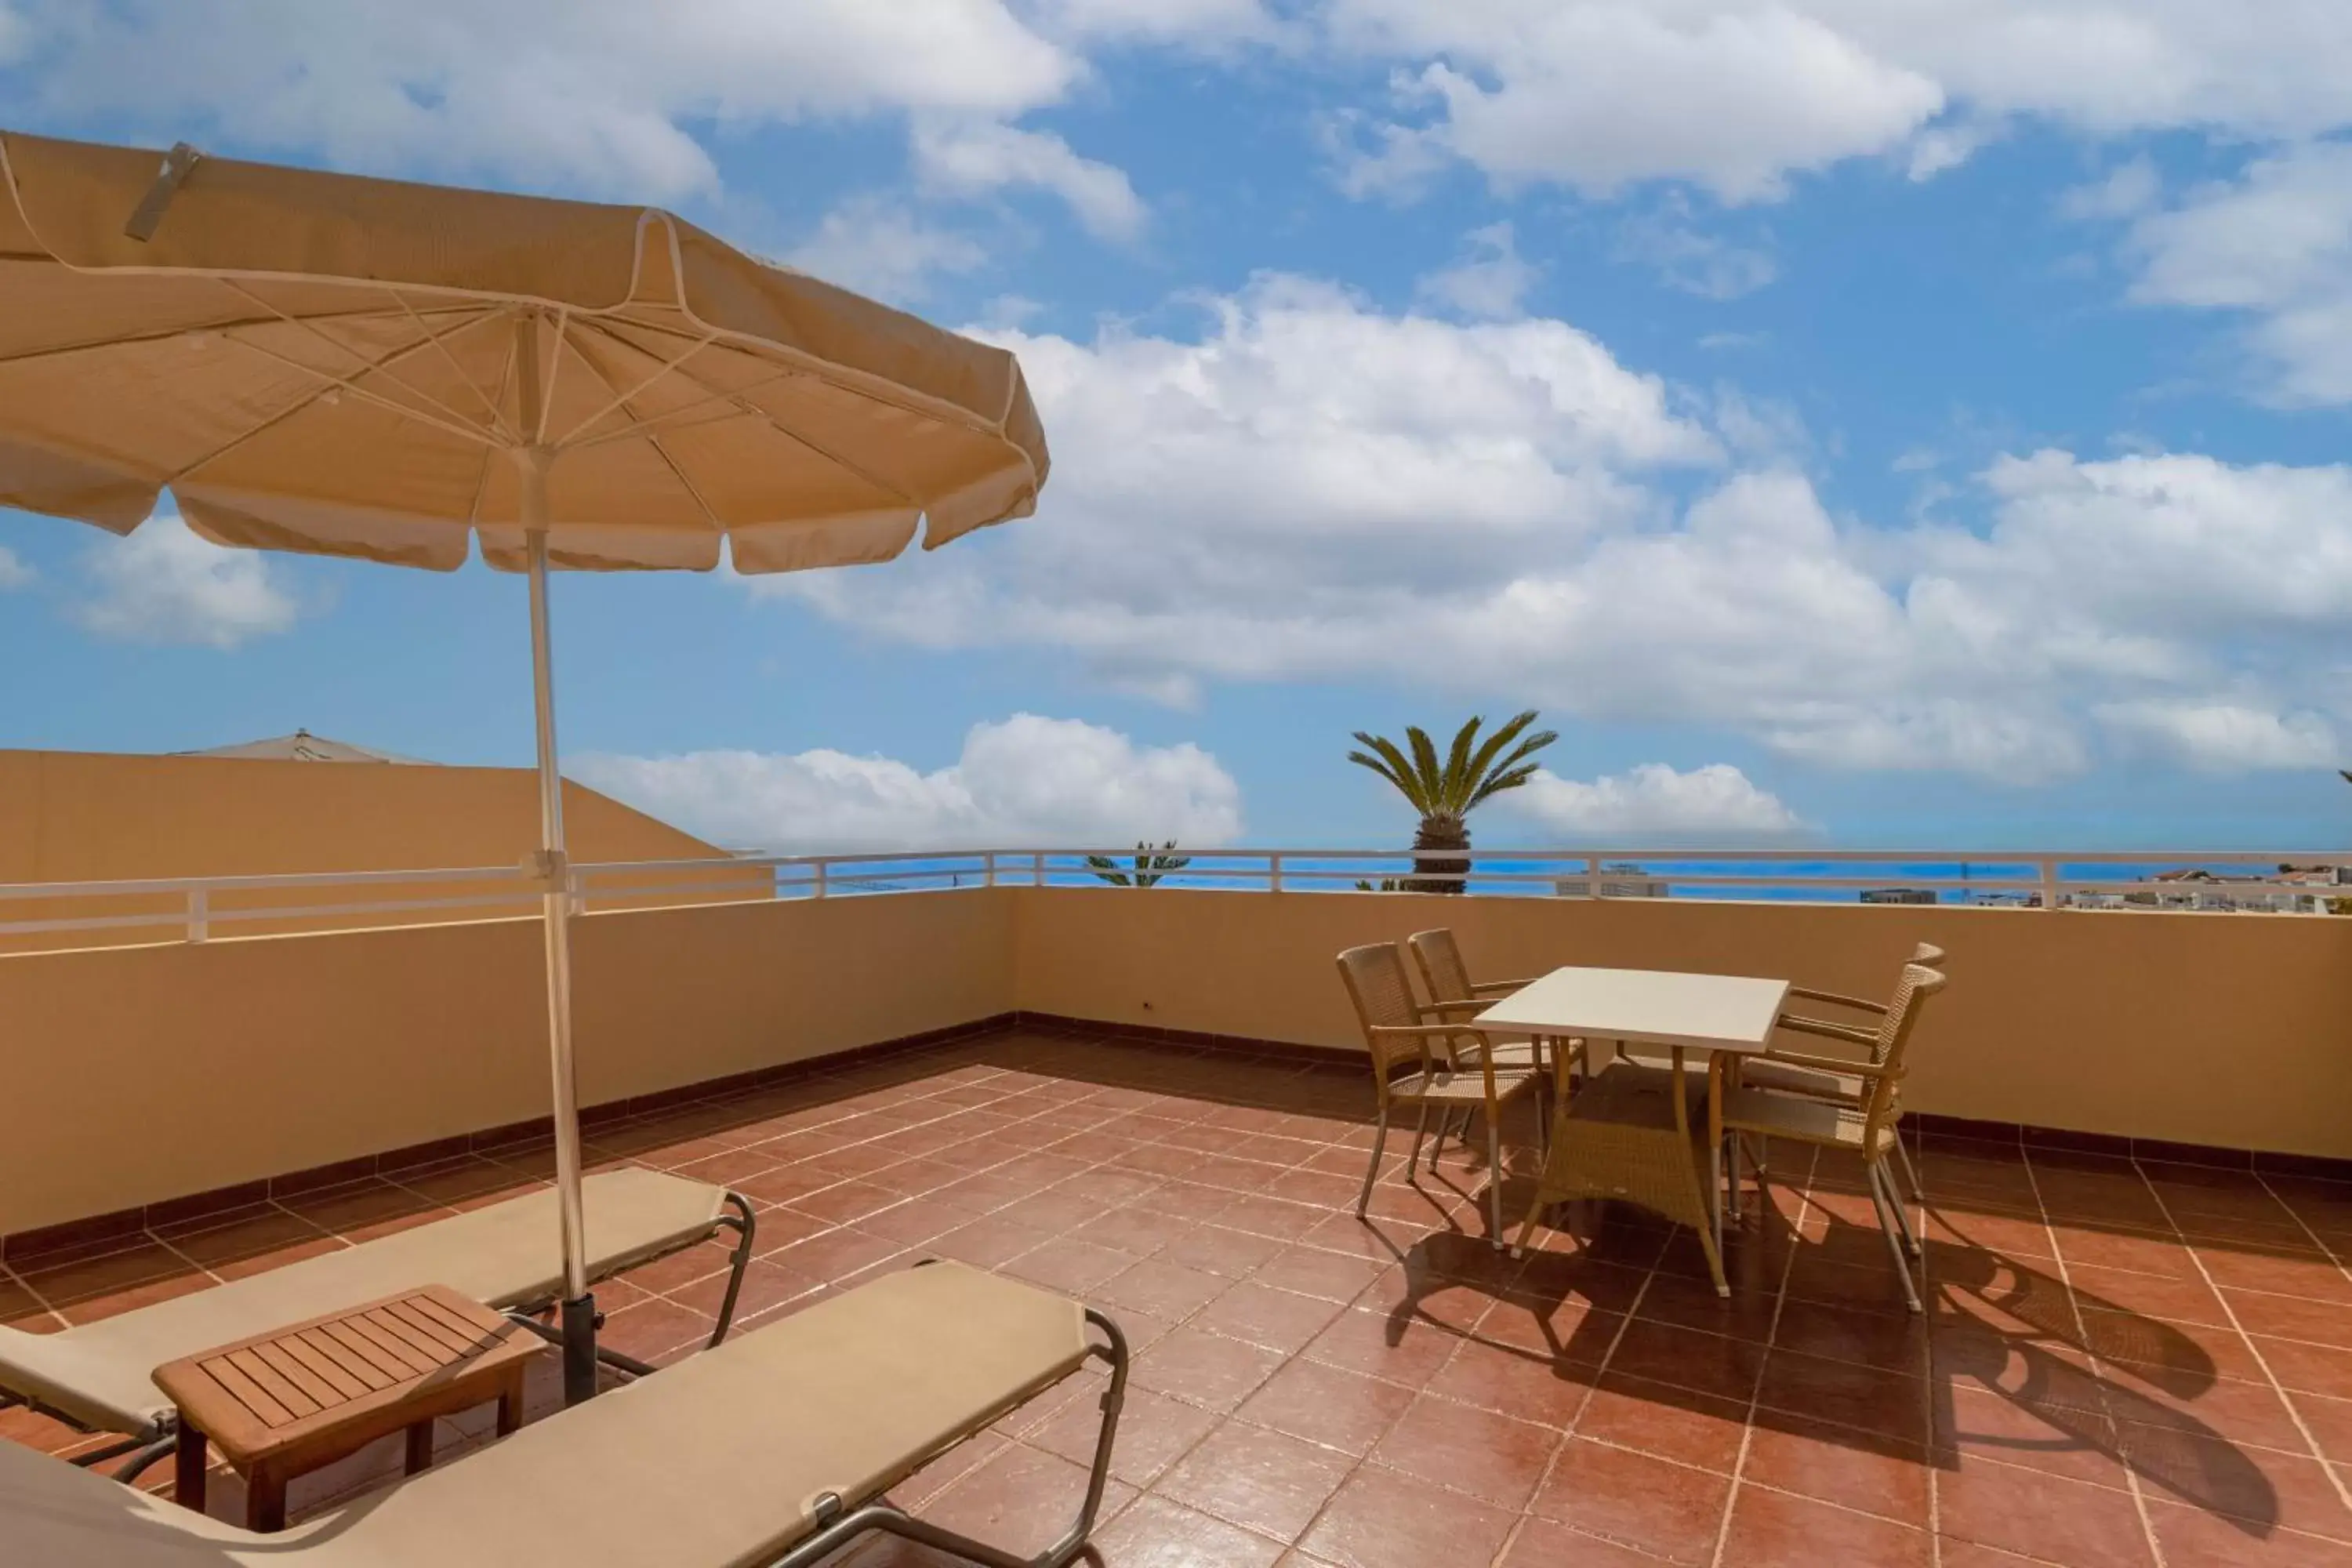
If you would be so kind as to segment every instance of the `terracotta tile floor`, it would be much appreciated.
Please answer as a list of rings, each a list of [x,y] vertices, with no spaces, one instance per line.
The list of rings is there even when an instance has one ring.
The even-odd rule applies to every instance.
[[[1736,1564],[2352,1565],[2352,1186],[1928,1138],[1916,1152],[1927,1189],[1924,1319],[1909,1316],[1856,1173],[1788,1151],[1730,1245],[1733,1300],[1715,1298],[1693,1238],[1630,1213],[1590,1212],[1520,1262],[1485,1243],[1483,1157],[1449,1144],[1433,1173],[1408,1182],[1395,1137],[1367,1223],[1349,1211],[1370,1143],[1362,1079],[1335,1069],[1109,1042],[1007,1034],[594,1131],[595,1156],[705,1174],[758,1201],[761,1236],[738,1326],[744,1332],[872,1273],[942,1254],[1084,1296],[1120,1321],[1139,1354],[1097,1548],[1105,1563],[1423,1568],[1426,1565]],[[0,1320],[38,1330],[89,1319],[504,1195],[546,1177],[546,1149],[526,1144],[0,1269]],[[1084,1387],[1066,1387],[930,1466],[899,1490],[908,1506],[1026,1551],[1051,1536],[1081,1488],[1093,1427]],[[691,1354],[709,1330],[726,1252],[711,1244],[602,1286],[609,1342],[659,1362]],[[314,1479],[294,1501],[312,1508],[386,1474],[389,1449]],[[89,1440],[11,1411],[0,1436],[60,1451]],[[938,1559],[881,1540],[848,1553],[866,1568]],[[452,1450],[483,1440],[478,1418],[444,1431]]]

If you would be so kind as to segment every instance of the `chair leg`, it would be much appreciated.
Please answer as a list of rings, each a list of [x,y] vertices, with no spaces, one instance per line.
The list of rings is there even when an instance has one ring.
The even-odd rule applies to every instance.
[[[1366,1174],[1356,1207],[1356,1214],[1360,1219],[1365,1216],[1370,1195],[1385,1152],[1385,1136],[1388,1125],[1388,1106],[1384,1098],[1378,1109],[1376,1136]]]
[[[1923,1188],[1902,1138],[1898,1123],[1895,1137],[1895,1152],[1913,1201],[1924,1204],[1925,1196]]]
[[[1882,1166],[1874,1161],[1866,1169],[1871,1191],[1909,1310],[1914,1315],[1924,1311],[1913,1278],[1911,1263],[1900,1239],[1899,1220],[1891,1213],[1883,1184],[1886,1179]]]
[[[1428,1103],[1424,1100],[1419,1105],[1414,1141],[1408,1159],[1407,1173],[1409,1181],[1413,1176],[1416,1165],[1420,1159],[1422,1144],[1425,1134],[1428,1119]],[[1444,1122],[1441,1118],[1441,1139]]]
[[[1491,1244],[1497,1252],[1504,1248],[1501,1200],[1504,1170],[1499,1156],[1498,1116],[1491,1109],[1486,1115],[1486,1132]]]
[[[1908,1210],[1908,1205],[1890,1167],[1882,1162],[1875,1166],[1886,1194],[1889,1205],[1895,1216],[1903,1241],[1910,1256],[1915,1259],[1923,1256],[1922,1243]]]

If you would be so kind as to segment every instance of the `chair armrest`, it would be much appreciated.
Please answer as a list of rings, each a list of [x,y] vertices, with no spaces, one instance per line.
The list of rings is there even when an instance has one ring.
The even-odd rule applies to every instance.
[[[1874,1081],[1884,1079],[1901,1079],[1907,1069],[1902,1068],[1890,1069],[1875,1064],[1853,1062],[1841,1058],[1793,1052],[1776,1052],[1771,1055],[1770,1060]]]
[[[1811,1001],[1828,1004],[1881,1016],[1885,1016],[1888,1009],[1885,1004],[1843,994],[1791,985],[1787,994]]]
[[[1795,1015],[1782,1014],[1775,1021],[1775,1028],[1832,1039],[1869,1048],[1876,1047],[1878,1037],[1873,1032],[1828,1021],[1810,1018]],[[1784,1054],[1777,1048],[1768,1048],[1767,1055],[1778,1057]]]
[[[1376,1037],[1410,1038],[1451,1038],[1465,1034],[1482,1034],[1487,1032],[1466,1025],[1455,1024],[1405,1026],[1368,1026],[1368,1032]]]
[[[1474,984],[1471,988],[1474,994],[1492,993],[1497,994],[1506,994],[1518,991],[1532,984],[1532,980],[1511,980]]]
[[[1469,1010],[1483,1011],[1492,1004],[1486,1001],[1473,998],[1448,1001],[1443,1000],[1425,1005],[1416,1005],[1415,1012],[1423,1016]]]

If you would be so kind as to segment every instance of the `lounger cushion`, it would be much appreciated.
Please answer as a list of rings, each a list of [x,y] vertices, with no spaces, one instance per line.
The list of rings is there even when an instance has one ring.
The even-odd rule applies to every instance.
[[[53,1459],[0,1443],[0,1529],[8,1532],[11,1568],[163,1568],[195,1563],[298,1568],[515,1568],[560,1563],[568,1568],[744,1568],[765,1562],[814,1530],[814,1500],[830,1490],[856,1507],[929,1458],[1076,1370],[1088,1351],[1083,1310],[1068,1300],[954,1263],[939,1263],[885,1277],[529,1427],[514,1436],[276,1536],[258,1536],[177,1510]]]
[[[149,1375],[156,1366],[194,1352],[420,1285],[439,1283],[497,1307],[523,1305],[556,1296],[561,1288],[560,1234],[554,1192],[547,1189],[50,1335],[0,1330],[0,1386],[29,1394],[97,1429],[141,1432],[172,1409]],[[583,1184],[590,1274],[601,1278],[705,1236],[723,1209],[724,1189],[657,1172],[632,1167],[591,1175]]]

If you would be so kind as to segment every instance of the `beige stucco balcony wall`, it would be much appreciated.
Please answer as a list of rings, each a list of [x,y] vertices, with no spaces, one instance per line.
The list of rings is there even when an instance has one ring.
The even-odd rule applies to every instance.
[[[1224,892],[1053,887],[961,890],[590,914],[576,924],[581,1097],[592,1105],[1021,1010],[1349,1048],[1357,1042],[1330,962],[1339,947],[1450,922],[1478,973],[1506,977],[1570,963],[1793,975],[1830,988],[1881,992],[1916,940],[1947,945],[1953,979],[1917,1038],[1910,1104],[1946,1114],[2245,1149],[2352,1158],[2352,920],[2256,916]],[[525,1120],[546,1108],[539,925],[512,920],[0,957],[0,1235]]]

